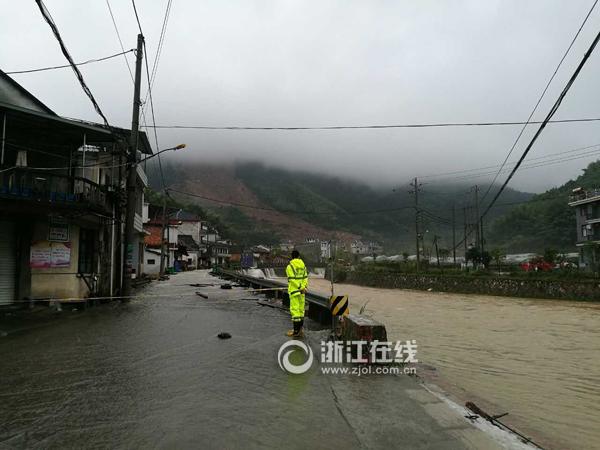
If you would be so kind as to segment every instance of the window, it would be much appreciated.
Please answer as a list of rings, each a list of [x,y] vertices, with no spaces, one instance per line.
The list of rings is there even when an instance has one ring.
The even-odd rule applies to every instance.
[[[78,273],[94,273],[95,240],[95,232],[92,230],[82,228],[80,229],[79,244],[78,267]]]
[[[148,259],[147,262],[148,265],[154,265],[156,264],[155,259]]]

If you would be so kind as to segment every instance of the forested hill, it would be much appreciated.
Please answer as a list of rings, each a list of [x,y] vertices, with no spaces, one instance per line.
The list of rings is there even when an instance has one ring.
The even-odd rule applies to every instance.
[[[554,249],[562,251],[575,251],[576,232],[575,213],[568,205],[569,196],[572,190],[577,187],[592,189],[600,187],[600,160],[588,165],[579,177],[566,183],[562,186],[532,197],[529,202],[516,207],[500,218],[492,222],[488,232],[493,244],[507,251],[536,251],[540,252],[546,249]]]
[[[414,251],[414,198],[409,192],[408,180],[398,185],[394,190],[392,186],[375,188],[359,182],[326,175],[287,170],[256,163],[223,165],[191,164],[167,164],[163,162],[166,185],[174,190],[170,194],[182,202],[198,204],[216,214],[229,226],[230,237],[244,243],[273,243],[285,239],[299,240],[309,237],[348,239],[361,238],[382,241],[391,252]],[[452,231],[452,205],[455,204],[457,238],[461,239],[463,230],[463,205],[472,203],[473,197],[468,184],[428,185],[422,187],[420,194],[420,207],[424,209],[422,226],[426,241],[437,235],[442,247],[450,247]],[[531,198],[531,194],[508,189],[502,199],[502,203],[519,203]],[[147,168],[152,188],[158,190],[162,187],[156,166]],[[515,206],[494,208],[491,218],[497,218]]]

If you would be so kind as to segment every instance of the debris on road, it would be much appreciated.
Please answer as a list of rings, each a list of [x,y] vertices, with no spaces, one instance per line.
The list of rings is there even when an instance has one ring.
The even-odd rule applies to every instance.
[[[218,334],[218,338],[221,339],[228,339],[232,337],[230,333],[224,332],[222,332]]]
[[[196,293],[196,295],[200,296],[206,299],[208,299],[208,295],[202,293],[198,291],[194,292]]]
[[[219,287],[222,289],[232,289],[232,285],[230,284],[223,284]]]

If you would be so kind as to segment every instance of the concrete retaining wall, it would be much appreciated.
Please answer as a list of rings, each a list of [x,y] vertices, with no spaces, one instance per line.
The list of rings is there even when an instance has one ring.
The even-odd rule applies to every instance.
[[[461,293],[519,297],[559,299],[590,301],[600,301],[600,282],[594,281],[564,281],[531,279],[499,278],[480,277],[406,274],[394,272],[367,272],[354,271],[346,273],[345,282],[359,285],[384,288],[392,288],[426,290]]]

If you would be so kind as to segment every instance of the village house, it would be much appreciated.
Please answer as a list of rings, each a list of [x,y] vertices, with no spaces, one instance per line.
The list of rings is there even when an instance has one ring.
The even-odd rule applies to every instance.
[[[7,75],[0,71],[0,306],[24,301],[78,299],[94,296],[109,296],[118,293],[122,284],[122,264],[127,264],[132,275],[140,273],[143,250],[143,191],[148,182],[141,164],[137,164],[137,199],[135,221],[136,237],[124,262],[123,233],[125,198],[126,158],[130,134],[128,130],[60,117]],[[137,160],[152,152],[145,133],[140,132]]]
[[[580,266],[593,271],[597,271],[600,267],[600,190],[585,190],[582,188],[577,188],[573,190],[568,204],[575,209],[577,238],[576,242],[579,252],[579,258]]]

